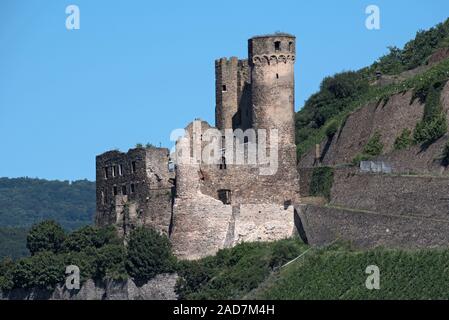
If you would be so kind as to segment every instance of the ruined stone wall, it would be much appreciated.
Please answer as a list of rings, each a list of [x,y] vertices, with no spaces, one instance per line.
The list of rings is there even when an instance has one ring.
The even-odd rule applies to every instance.
[[[201,192],[210,196],[218,199],[217,192],[224,189],[231,190],[232,204],[244,204],[275,203],[281,205],[288,201],[293,202],[299,202],[299,182],[297,173],[294,167],[283,166],[281,163],[277,173],[273,175],[261,175],[258,167],[250,166],[228,165],[225,170],[221,169],[217,166],[202,166],[200,172],[201,179],[200,183]]]
[[[239,62],[237,57],[231,57],[230,59],[222,58],[215,61],[216,93],[216,107],[215,111],[216,117],[215,121],[216,123],[216,127],[220,129],[232,128],[232,123],[234,115],[238,112],[238,66]]]
[[[107,152],[97,157],[96,164],[97,204],[96,224],[100,226],[115,224],[118,228],[120,234],[125,235],[135,227],[143,225],[150,226],[168,235],[170,224],[174,173],[168,171],[168,149],[162,148],[136,148],[124,153],[117,151]]]
[[[229,59],[222,58],[215,61],[215,70],[216,84],[215,88],[216,94],[215,123],[216,127],[221,130],[227,129],[238,128],[246,129],[251,127],[251,107],[250,100],[251,96],[250,75],[248,60],[240,60],[234,56]]]
[[[238,85],[237,89],[238,107],[238,112],[233,121],[233,128],[240,128],[244,130],[252,127],[252,117],[251,94],[251,89],[250,76],[251,76],[249,64],[247,59],[243,60],[239,60],[238,67],[237,81]]]
[[[170,237],[175,254],[182,259],[195,259],[214,254],[220,249],[232,246],[243,241],[266,241],[290,237],[294,232],[293,208],[291,204],[298,200],[298,184],[297,173],[294,166],[280,166],[278,175],[268,176],[261,176],[257,167],[228,165],[221,169],[216,165],[204,165],[188,158],[191,154],[182,152],[184,158],[180,157],[176,169],[176,196],[173,208],[173,227]],[[229,190],[230,198],[226,202],[220,199],[218,192],[223,190]],[[189,143],[189,138],[178,140],[177,149]]]

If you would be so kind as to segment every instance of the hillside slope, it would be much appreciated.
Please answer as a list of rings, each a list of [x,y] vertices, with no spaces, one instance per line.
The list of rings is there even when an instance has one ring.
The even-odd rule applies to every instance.
[[[268,243],[241,244],[233,248],[219,251],[217,255],[192,262],[186,262],[184,268],[179,273],[183,279],[178,285],[177,290],[182,299],[203,299],[207,300],[224,299],[264,299],[268,300],[325,299],[446,299],[449,291],[449,276],[446,271],[449,267],[449,250],[415,250],[411,251],[379,249],[363,251],[357,251],[342,243],[320,248],[312,248],[304,244],[297,238]],[[366,267],[376,265],[380,271],[380,290],[368,290],[365,285],[367,277]]]
[[[296,261],[271,276],[264,285],[249,294],[246,298],[261,299],[289,300],[328,299],[336,300],[345,299],[351,300],[358,299],[368,300],[381,299],[447,299],[447,292],[449,292],[449,276],[446,271],[449,266],[449,250],[401,251],[380,249],[368,251],[352,251],[343,247],[336,246],[323,249],[314,249]],[[378,266],[380,273],[380,290],[369,290],[364,286],[369,275],[365,272],[368,266]]]
[[[435,79],[429,70],[449,57],[449,19],[426,31],[419,31],[414,39],[410,41],[401,49],[390,47],[390,53],[382,57],[370,66],[356,71],[343,72],[324,79],[318,92],[313,95],[306,101],[304,106],[296,115],[296,139],[299,160],[314,148],[315,144],[326,143],[327,136],[335,133],[336,128],[344,124],[347,117],[353,111],[368,105],[372,108],[385,104],[390,96],[409,90],[423,90],[420,92],[416,92],[421,101],[431,83],[416,76],[420,74],[427,73],[429,77]],[[416,117],[419,110],[413,111]],[[442,76],[439,80],[444,80]]]

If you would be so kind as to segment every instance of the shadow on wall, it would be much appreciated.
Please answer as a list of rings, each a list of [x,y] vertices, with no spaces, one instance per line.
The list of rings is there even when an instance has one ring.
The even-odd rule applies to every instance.
[[[299,236],[304,243],[308,245],[308,241],[304,227],[298,212],[296,208],[294,210],[294,224]]]

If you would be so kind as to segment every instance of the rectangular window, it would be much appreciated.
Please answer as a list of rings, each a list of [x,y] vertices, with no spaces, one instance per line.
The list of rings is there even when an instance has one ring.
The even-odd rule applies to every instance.
[[[274,42],[275,50],[276,51],[280,51],[280,47],[281,43],[280,41],[276,41]]]
[[[130,192],[133,193],[135,192],[135,186],[136,185],[132,184],[130,186]]]
[[[122,195],[127,195],[127,188],[125,184],[123,187],[122,185]]]
[[[117,175],[117,166],[114,165],[112,168],[112,177],[116,177]]]
[[[123,174],[123,166],[121,163],[118,168],[119,174],[119,176],[122,176]]]
[[[113,188],[113,192],[114,196],[118,195],[118,191],[117,186],[114,186]]]
[[[108,179],[108,167],[107,167],[102,168],[104,169],[104,179]]]
[[[289,42],[289,51],[292,52],[293,50],[293,42]]]
[[[135,173],[136,171],[136,162],[134,161],[132,161],[131,165],[132,169],[131,167],[132,171],[132,173]]]
[[[227,91],[227,89],[226,85],[222,85],[222,91],[225,92]]]

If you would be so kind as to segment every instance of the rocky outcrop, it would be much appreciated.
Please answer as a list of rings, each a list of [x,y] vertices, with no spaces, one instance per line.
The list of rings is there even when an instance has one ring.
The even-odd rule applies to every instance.
[[[176,300],[177,296],[175,292],[175,287],[178,276],[175,274],[160,274],[140,287],[136,283],[130,279],[123,281],[117,281],[95,282],[90,279],[85,282],[79,290],[69,290],[62,284],[57,286],[55,290],[51,291],[40,289],[14,289],[9,292],[0,293],[0,300]]]

